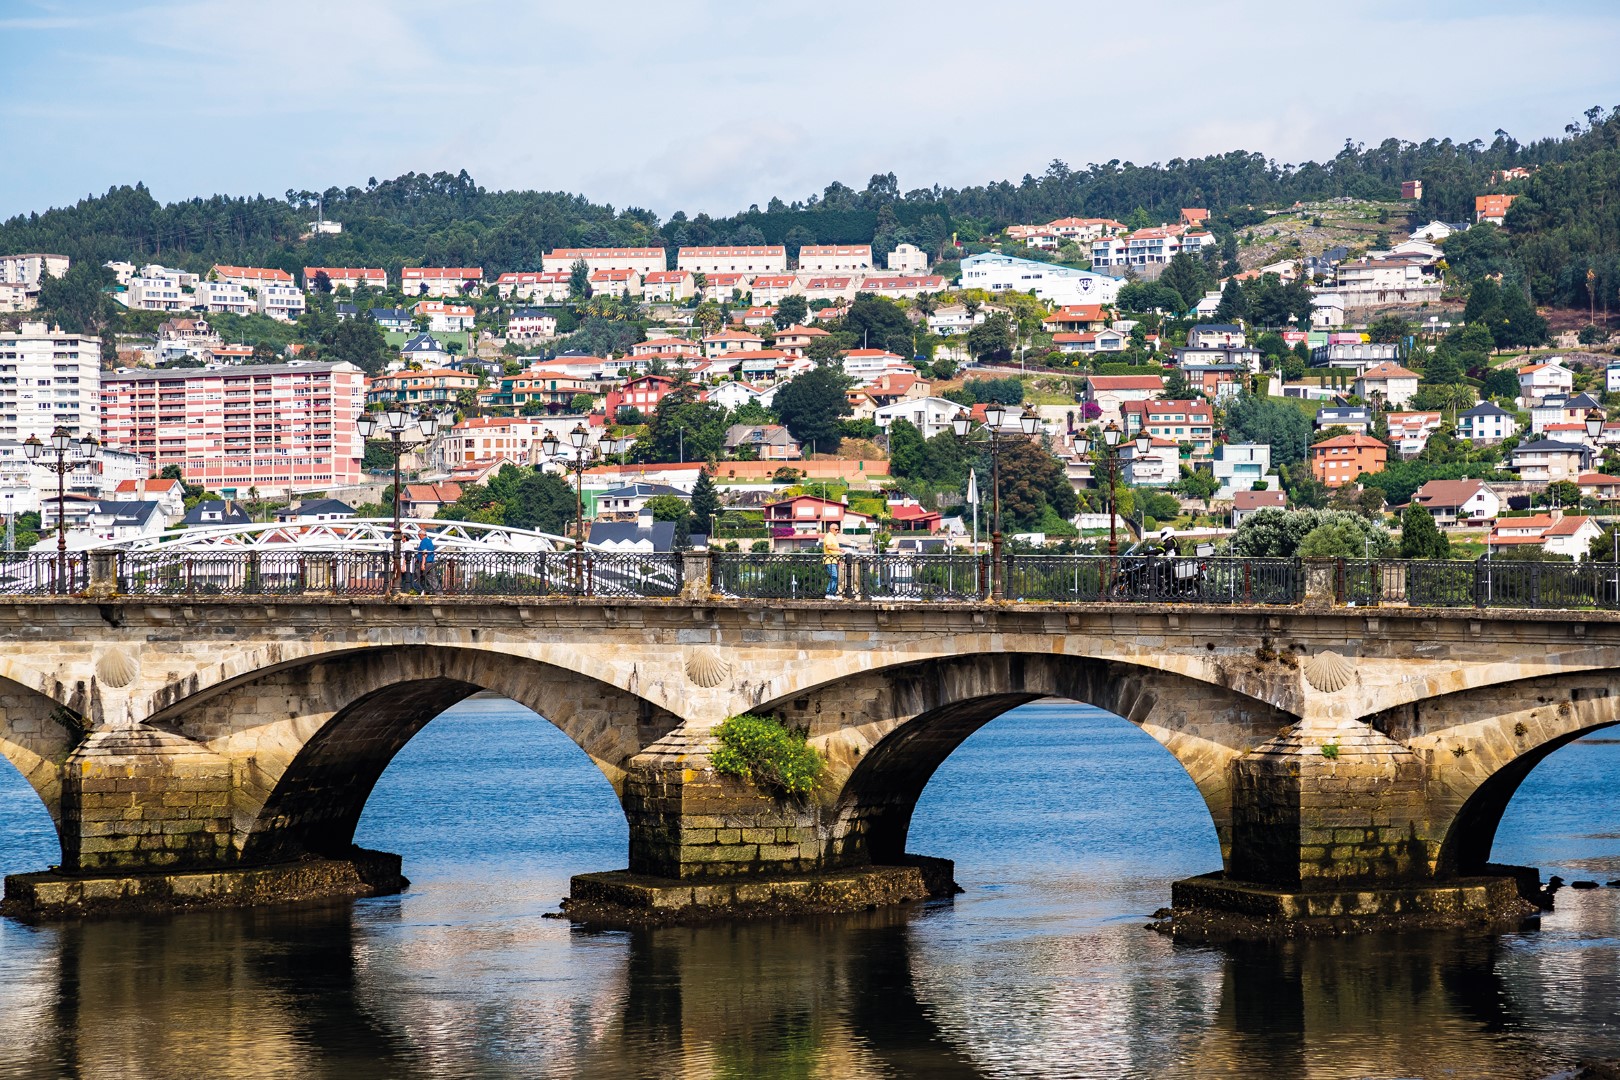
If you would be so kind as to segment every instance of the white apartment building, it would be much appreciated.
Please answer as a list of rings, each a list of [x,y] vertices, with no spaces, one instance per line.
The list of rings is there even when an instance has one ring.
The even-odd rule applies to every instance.
[[[880,430],[887,432],[891,424],[897,419],[904,419],[912,423],[926,440],[940,433],[952,430],[952,421],[968,410],[960,404],[940,397],[929,396],[921,398],[898,401],[878,407],[874,412],[873,419]]]
[[[267,282],[257,287],[256,307],[259,313],[284,321],[294,321],[300,317],[305,309],[305,297],[302,291],[290,283]]]
[[[887,256],[887,268],[891,273],[920,275],[925,274],[929,266],[928,255],[918,247],[909,243],[901,243]]]
[[[127,280],[126,290],[117,296],[121,303],[132,309],[170,311],[189,309],[193,301],[191,290],[199,282],[197,275],[155,264],[148,264]]]
[[[1494,445],[1517,433],[1519,426],[1515,416],[1491,402],[1483,402],[1457,416],[1457,436],[1477,444]]]
[[[257,310],[257,303],[244,287],[233,282],[217,281],[200,281],[193,291],[193,307],[208,312],[226,312],[236,314],[247,314]]]
[[[542,271],[568,273],[577,262],[583,261],[591,272],[603,270],[630,270],[641,276],[668,270],[665,248],[660,247],[643,247],[639,248],[571,248],[555,249],[542,257]]]
[[[483,270],[479,267],[406,267],[401,269],[401,284],[403,293],[407,296],[445,297],[462,295],[464,287],[470,282],[476,287],[482,286]]]
[[[100,434],[100,339],[50,328],[40,322],[24,322],[16,333],[0,333],[0,440],[24,440],[32,435],[46,440],[58,425],[76,434]]]
[[[1175,440],[1153,437],[1150,441],[1150,447],[1145,453],[1138,450],[1135,441],[1122,442],[1119,454],[1125,483],[1134,486],[1147,486],[1160,487],[1168,485],[1180,480],[1179,459],[1179,449]]]
[[[1172,225],[1141,229],[1127,235],[1101,238],[1091,242],[1092,267],[1118,267],[1168,264],[1178,253],[1198,254],[1204,247],[1214,242],[1211,234],[1199,231],[1187,232],[1182,226]]]
[[[865,272],[874,270],[871,245],[804,245],[799,251],[799,269],[800,273]]]
[[[1093,304],[1112,305],[1116,300],[1124,280],[1078,269],[1023,259],[992,252],[971,255],[961,263],[962,287],[983,289],[993,292],[1032,292],[1039,298],[1055,304]]]
[[[21,440],[2,440],[0,444],[0,519],[8,515],[40,511],[55,500],[58,490],[58,479],[54,472],[28,460]],[[117,488],[125,481],[145,481],[151,474],[150,464],[138,454],[99,446],[93,456],[74,463],[73,469],[64,477],[62,487],[66,494],[99,499],[115,499]]]
[[[712,274],[723,273],[754,274],[763,273],[785,273],[788,269],[786,251],[784,246],[710,246],[706,247],[685,247],[678,249],[676,268],[694,273]]]
[[[1425,274],[1425,264],[1419,260],[1393,259],[1364,259],[1340,263],[1336,271],[1336,284],[1332,291],[1341,298],[1346,309],[1392,303],[1439,302],[1442,287],[1437,278]]]
[[[33,253],[0,256],[0,283],[22,285],[36,291],[43,276],[47,272],[54,278],[64,277],[70,267],[70,260],[68,256]]]
[[[1213,474],[1221,485],[1214,498],[1221,500],[1233,499],[1238,492],[1256,490],[1256,483],[1263,482],[1267,491],[1280,487],[1280,479],[1271,475],[1271,448],[1269,444],[1251,443],[1228,443],[1216,448],[1212,466]]]
[[[20,283],[0,282],[0,312],[13,312],[27,310],[37,305],[37,296],[30,293],[28,286]]]

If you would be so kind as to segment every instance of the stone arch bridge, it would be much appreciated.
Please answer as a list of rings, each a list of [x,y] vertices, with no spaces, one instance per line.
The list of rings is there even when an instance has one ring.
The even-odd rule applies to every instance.
[[[630,825],[629,871],[639,879],[699,885],[902,864],[912,808],[933,771],[971,732],[1011,707],[1052,695],[1109,709],[1153,736],[1186,769],[1205,800],[1223,848],[1223,877],[1187,882],[1187,898],[1212,904],[1210,889],[1254,887],[1231,902],[1286,916],[1409,908],[1415,889],[1467,907],[1472,884],[1489,876],[1493,832],[1513,792],[1537,762],[1562,745],[1617,720],[1620,617],[1589,612],[954,602],[919,603],[673,599],[294,598],[104,599],[13,597],[0,603],[0,752],[30,783],[54,819],[62,845],[60,871],[8,882],[9,911],[48,914],[161,902],[236,902],[375,887],[370,879],[267,885],[261,871],[347,859],[365,798],[392,757],[427,721],[458,700],[485,689],[528,705],[574,740],[616,789]],[[708,767],[717,724],[740,712],[770,713],[805,729],[829,765],[816,797],[783,803]]]

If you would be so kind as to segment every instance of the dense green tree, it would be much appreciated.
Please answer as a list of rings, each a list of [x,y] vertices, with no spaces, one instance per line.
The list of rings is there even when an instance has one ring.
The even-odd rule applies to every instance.
[[[904,418],[896,418],[891,422],[888,432],[888,446],[890,474],[903,479],[921,478],[926,458],[926,443],[916,426]]]
[[[1077,509],[1076,496],[1062,465],[1037,441],[1029,439],[1013,439],[1005,444],[1000,455],[1001,502],[1005,525],[1019,529],[1034,528],[1044,519],[1048,508],[1060,518],[1071,518]],[[986,463],[980,469],[980,491],[988,498],[991,478]]]
[[[836,450],[840,440],[839,420],[853,412],[846,396],[852,382],[837,368],[826,364],[790,380],[775,395],[773,406],[781,421],[808,452],[813,448],[819,452],[829,453]]]
[[[1241,281],[1236,277],[1229,277],[1223,289],[1221,299],[1214,314],[1214,321],[1223,324],[1233,324],[1245,321],[1249,316],[1249,306]]]
[[[854,348],[883,349],[909,359],[914,353],[914,330],[903,309],[891,299],[860,293],[851,305],[844,319],[842,328]]]
[[[1245,517],[1231,538],[1232,553],[1242,557],[1292,557],[1300,553],[1300,546],[1307,536],[1322,526],[1338,526],[1353,529],[1357,538],[1352,553],[1359,555],[1369,551],[1375,557],[1385,556],[1393,547],[1388,531],[1378,524],[1359,514],[1336,510],[1311,509],[1287,510],[1268,508]],[[1323,544],[1329,538],[1325,535],[1317,544]]]
[[[803,295],[792,294],[782,298],[777,304],[773,319],[775,326],[779,329],[784,329],[789,326],[802,323],[808,317],[808,307]]]
[[[1350,558],[1365,557],[1369,550],[1364,532],[1349,523],[1340,521],[1319,524],[1301,539],[1295,554],[1302,558]]]
[[[971,328],[966,336],[966,347],[975,360],[982,362],[989,360],[1005,361],[1011,358],[1014,339],[1011,322],[1006,314],[998,312]]]
[[[583,259],[577,259],[570,268],[569,289],[569,298],[575,302],[582,301],[591,295],[591,289],[589,284],[590,270],[588,263]]]
[[[1445,559],[1450,557],[1450,540],[1438,529],[1431,513],[1415,501],[1408,504],[1401,517],[1400,556],[1407,559]]]
[[[1458,352],[1447,342],[1442,342],[1427,359],[1423,367],[1422,382],[1438,385],[1452,385],[1459,382],[1463,375],[1463,366]]]
[[[1117,305],[1120,310],[1135,313],[1146,313],[1158,310],[1179,314],[1187,309],[1179,292],[1157,282],[1131,282],[1122,286],[1118,296]]]
[[[731,419],[726,409],[716,402],[696,400],[696,389],[687,383],[673,390],[662,398],[648,422],[646,435],[636,441],[631,453],[635,460],[642,462],[704,461],[717,460],[722,453],[725,433]]]
[[[1185,252],[1180,252],[1171,259],[1157,280],[1161,287],[1173,290],[1181,299],[1180,311],[1189,311],[1214,287],[1215,279],[1213,272],[1200,260]]]
[[[721,503],[708,471],[704,469],[700,473],[691,493],[690,508],[691,521],[690,526],[692,532],[703,535],[711,535],[714,519],[721,507]]]
[[[1294,464],[1304,460],[1312,429],[1311,421],[1291,402],[1243,394],[1227,406],[1225,416],[1228,440],[1232,442],[1251,442],[1271,445],[1273,463]]]
[[[1413,333],[1411,324],[1397,315],[1384,315],[1371,321],[1368,326],[1368,335],[1371,342],[1403,344]]]

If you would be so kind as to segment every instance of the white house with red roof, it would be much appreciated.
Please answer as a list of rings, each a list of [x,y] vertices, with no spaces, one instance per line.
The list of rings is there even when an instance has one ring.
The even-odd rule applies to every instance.
[[[246,288],[256,288],[261,285],[269,283],[281,284],[291,286],[295,284],[292,275],[286,271],[277,269],[216,264],[208,275],[216,280],[233,283]]]
[[[1059,352],[1084,354],[1099,353],[1114,353],[1123,352],[1129,345],[1129,335],[1110,329],[1091,332],[1061,332],[1052,334],[1053,345]]]
[[[495,282],[498,295],[505,299],[555,300],[568,298],[571,282],[571,274],[566,271],[556,272],[510,272],[501,274]]]
[[[1432,480],[1427,482],[1414,493],[1412,501],[1430,512],[1438,526],[1444,527],[1460,525],[1477,527],[1490,524],[1495,521],[1501,510],[1501,498],[1481,479],[1463,479],[1459,480]]]
[[[382,291],[388,288],[388,279],[385,269],[342,267],[306,267],[302,271],[303,288],[307,291],[315,290],[317,276],[324,273],[333,291],[343,286],[353,291],[363,284],[372,289]]]
[[[703,274],[732,273],[754,275],[762,273],[782,274],[788,271],[786,248],[779,246],[696,246],[678,248],[676,268]]]
[[[801,274],[825,274],[841,272],[869,272],[875,269],[871,245],[805,245],[800,248],[798,259],[798,269]]]
[[[1354,382],[1354,393],[1364,400],[1369,400],[1376,394],[1384,406],[1400,408],[1417,392],[1420,376],[1396,363],[1385,361],[1369,367]]]
[[[706,357],[716,357],[729,352],[756,351],[763,347],[764,339],[760,335],[747,331],[728,328],[702,337],[702,349]]]
[[[1486,541],[1489,551],[1497,552],[1523,546],[1536,545],[1553,554],[1564,555],[1581,562],[1587,556],[1591,541],[1603,533],[1595,518],[1577,515],[1566,515],[1556,508],[1548,513],[1522,517],[1499,518]]]
[[[875,524],[874,518],[850,510],[845,503],[810,495],[800,495],[765,505],[764,510],[764,524],[771,533],[772,551],[816,550],[831,524],[836,523],[846,532],[854,528],[869,529]]]
[[[703,355],[701,348],[694,342],[685,338],[670,336],[647,339],[632,345],[630,351],[631,357],[661,357],[667,360],[679,358],[695,359]]]
[[[867,349],[852,349],[845,353],[842,362],[844,373],[861,384],[869,384],[888,374],[915,374],[916,368],[902,357],[882,349]]]
[[[1105,418],[1119,419],[1122,405],[1129,401],[1143,401],[1161,396],[1164,389],[1163,377],[1155,375],[1131,375],[1123,376],[1091,375],[1086,378],[1083,400],[1098,406]]]
[[[802,292],[808,302],[819,300],[845,302],[852,301],[860,288],[861,278],[852,275],[801,276]]]
[[[1579,485],[1583,496],[1595,498],[1607,502],[1620,501],[1620,478],[1598,472],[1584,472],[1579,475],[1575,482]]]
[[[1517,372],[1521,396],[1527,403],[1555,394],[1569,394],[1573,392],[1573,373],[1563,366],[1560,357],[1543,362],[1533,363],[1519,368]]]
[[[798,276],[793,274],[759,274],[752,279],[750,289],[754,304],[775,304],[787,296],[802,294],[802,288]]]
[[[590,272],[606,269],[619,269],[630,270],[641,276],[668,269],[665,249],[661,247],[630,247],[626,248],[557,248],[542,257],[542,269],[549,272],[570,273],[577,262],[584,262]]]
[[[728,301],[750,289],[753,275],[738,273],[704,273],[704,283],[701,294],[703,300]]]
[[[174,524],[185,516],[185,485],[177,479],[147,478],[143,479],[124,479],[117,484],[110,498],[126,502],[157,502],[167,523]]]
[[[911,299],[922,295],[943,292],[948,285],[944,277],[936,275],[887,275],[869,274],[862,279],[856,291],[897,299]]]
[[[1043,328],[1049,332],[1091,332],[1108,328],[1108,319],[1101,304],[1088,304],[1086,305],[1063,305],[1043,319]]]
[[[463,295],[464,289],[470,285],[473,290],[482,287],[483,271],[481,267],[406,267],[401,270],[401,284],[403,293],[407,296],[448,297]]]
[[[430,332],[462,332],[472,328],[476,314],[475,309],[470,305],[434,300],[422,300],[412,307],[413,318],[427,318]]]
[[[676,302],[690,298],[695,294],[695,278],[690,272],[682,270],[668,271],[661,270],[646,274],[642,280],[643,298],[650,302]]]
[[[775,347],[793,356],[802,357],[809,346],[815,339],[829,336],[829,332],[819,327],[810,327],[796,324],[778,331],[775,340]]]
[[[1191,443],[1193,456],[1205,456],[1213,450],[1214,418],[1213,406],[1206,400],[1150,399],[1123,402],[1120,408],[1124,438],[1131,438],[1144,428],[1152,436],[1169,439],[1177,443]]]
[[[640,297],[643,291],[641,275],[632,268],[603,268],[593,271],[589,276],[588,281],[592,294],[603,294],[613,297],[621,297],[627,294],[633,297]]]

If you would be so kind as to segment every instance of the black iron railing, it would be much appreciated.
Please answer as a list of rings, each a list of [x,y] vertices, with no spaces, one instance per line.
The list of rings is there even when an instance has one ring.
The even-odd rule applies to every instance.
[[[426,567],[410,555],[395,569],[388,553],[156,550],[0,556],[0,596],[379,597],[422,595],[451,597],[676,598],[685,592],[755,600],[862,600],[903,603],[991,601],[992,561],[985,554],[867,555],[599,552],[442,552]],[[1431,608],[1535,608],[1557,610],[1620,610],[1620,568],[1609,562],[1551,563],[1508,561],[1307,560],[1275,558],[1011,555],[1000,566],[1001,600],[1011,602],[1221,605],[1391,605]]]

